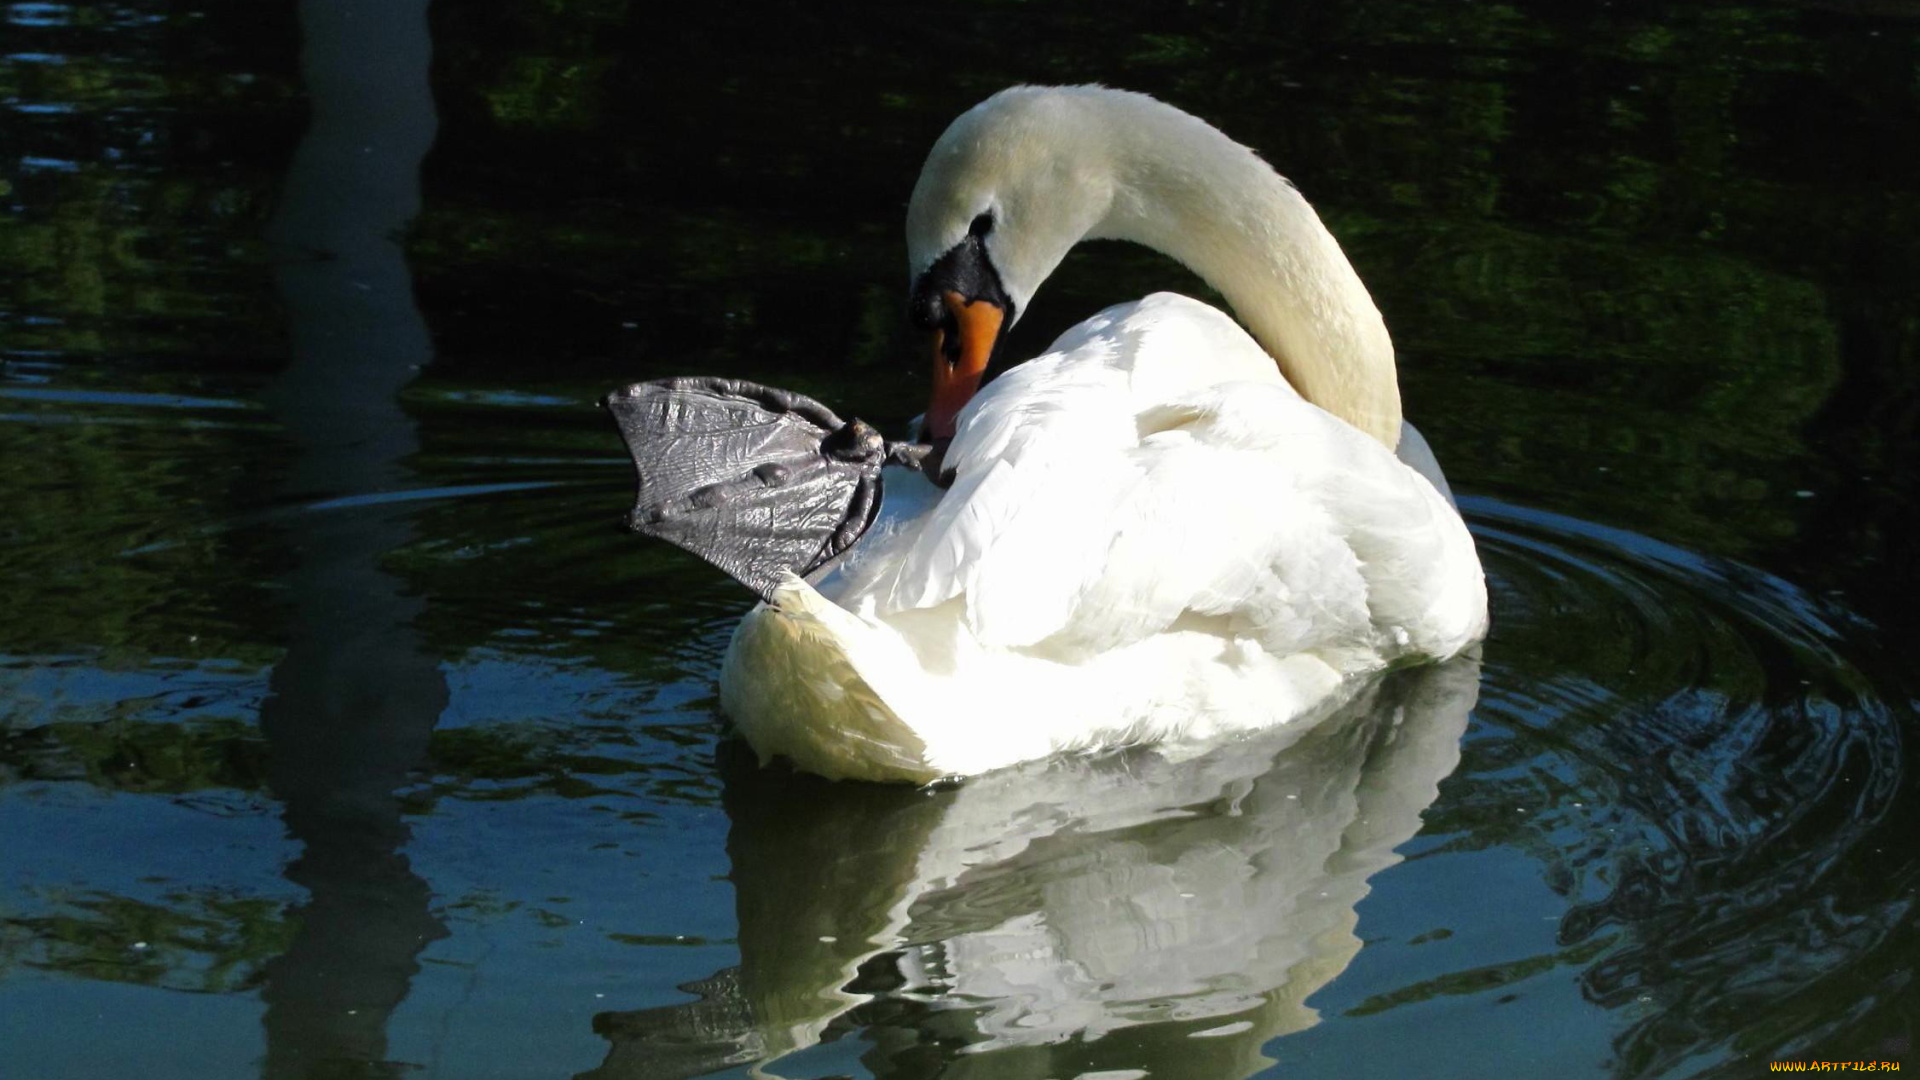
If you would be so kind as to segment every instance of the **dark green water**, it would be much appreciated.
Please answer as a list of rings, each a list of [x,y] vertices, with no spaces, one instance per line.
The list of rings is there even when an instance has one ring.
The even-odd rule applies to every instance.
[[[1752,1076],[1779,1058],[1910,1062],[1920,1003],[1914,644],[1920,637],[1920,182],[1920,5],[1884,0],[1756,4],[1026,4],[656,9],[626,0],[309,1],[0,3],[0,1077],[339,1077],[777,1077]],[[1406,402],[1462,492],[1492,580],[1495,626],[1480,659],[1400,674],[1291,747],[1271,736],[1177,763],[1150,753],[1034,765],[936,792],[825,784],[758,767],[725,737],[711,682],[746,593],[686,557],[618,534],[629,470],[593,398],[621,381],[685,372],[751,376],[893,425],[923,405],[922,371],[903,334],[902,210],[922,154],[953,114],[1010,82],[1099,81],[1161,94],[1259,149],[1313,199],[1375,293],[1400,346]],[[1106,303],[1197,282],[1149,252],[1089,244],[1045,288],[1010,348],[1023,356]]]

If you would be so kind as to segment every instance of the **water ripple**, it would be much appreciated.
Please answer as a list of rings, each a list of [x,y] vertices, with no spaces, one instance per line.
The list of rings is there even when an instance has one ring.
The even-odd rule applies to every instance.
[[[1873,956],[1909,913],[1912,858],[1863,881],[1860,864],[1891,845],[1906,784],[1902,724],[1910,711],[1862,620],[1773,576],[1617,530],[1478,498],[1467,501],[1496,599],[1483,667],[1413,669],[1298,742],[1276,736],[1179,762],[1147,752],[1019,767],[934,793],[892,793],[734,768],[726,777],[741,963],[690,986],[701,1002],[596,1017],[612,1048],[596,1078],[698,1075],[747,1061],[804,1060],[826,1041],[857,1034],[873,1076],[925,1075],[935,1038],[953,1075],[1078,1074],[1145,1064],[1153,1075],[1247,1076],[1275,1061],[1338,1060],[1375,1037],[1371,1018],[1461,997],[1502,1005],[1556,984],[1574,989],[1588,1008],[1561,1021],[1637,1077],[1805,1050],[1833,1018],[1797,1002],[1825,979],[1869,977]],[[1554,899],[1547,921],[1517,920],[1511,903],[1474,902],[1431,935],[1434,887],[1478,879],[1489,868],[1539,881]],[[1349,971],[1361,946],[1394,951],[1439,937],[1478,943],[1436,971],[1422,951]],[[1218,1039],[1215,1057],[1193,1057],[1201,1033]],[[1393,868],[1410,851],[1419,873]]]

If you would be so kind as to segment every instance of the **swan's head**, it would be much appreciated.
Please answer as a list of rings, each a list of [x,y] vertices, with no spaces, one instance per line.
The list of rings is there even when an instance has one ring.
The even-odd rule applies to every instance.
[[[1104,220],[1113,201],[1114,180],[1104,114],[1091,102],[1092,95],[1116,93],[1092,88],[1016,87],[996,94],[956,119],[934,145],[913,191],[907,215],[911,320],[927,335],[933,364],[933,391],[927,414],[927,433],[936,440],[953,436],[955,415],[975,393],[1001,337],[1025,309],[1035,291],[1071,248]]]

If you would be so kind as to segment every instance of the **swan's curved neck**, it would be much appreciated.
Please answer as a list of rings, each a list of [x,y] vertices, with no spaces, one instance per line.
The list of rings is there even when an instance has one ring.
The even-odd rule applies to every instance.
[[[1394,448],[1401,433],[1401,410],[1392,343],[1378,309],[1342,250],[1300,193],[1256,155],[1198,119],[1141,95],[1125,95],[1131,116],[1107,131],[1114,177],[1112,206],[1087,237],[1132,240],[1177,258],[1220,292],[1301,396]]]

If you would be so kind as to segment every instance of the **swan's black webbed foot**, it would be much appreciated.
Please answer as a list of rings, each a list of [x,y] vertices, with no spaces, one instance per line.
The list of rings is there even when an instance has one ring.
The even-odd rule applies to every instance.
[[[854,544],[875,520],[882,498],[881,466],[890,463],[920,467],[932,447],[887,442],[878,431],[858,419],[842,422],[830,409],[802,395],[739,380],[695,376],[638,383],[610,393],[603,402],[614,417],[636,469],[639,491],[625,522],[632,531],[666,540],[703,558],[768,600],[786,571],[804,576],[821,568]]]

